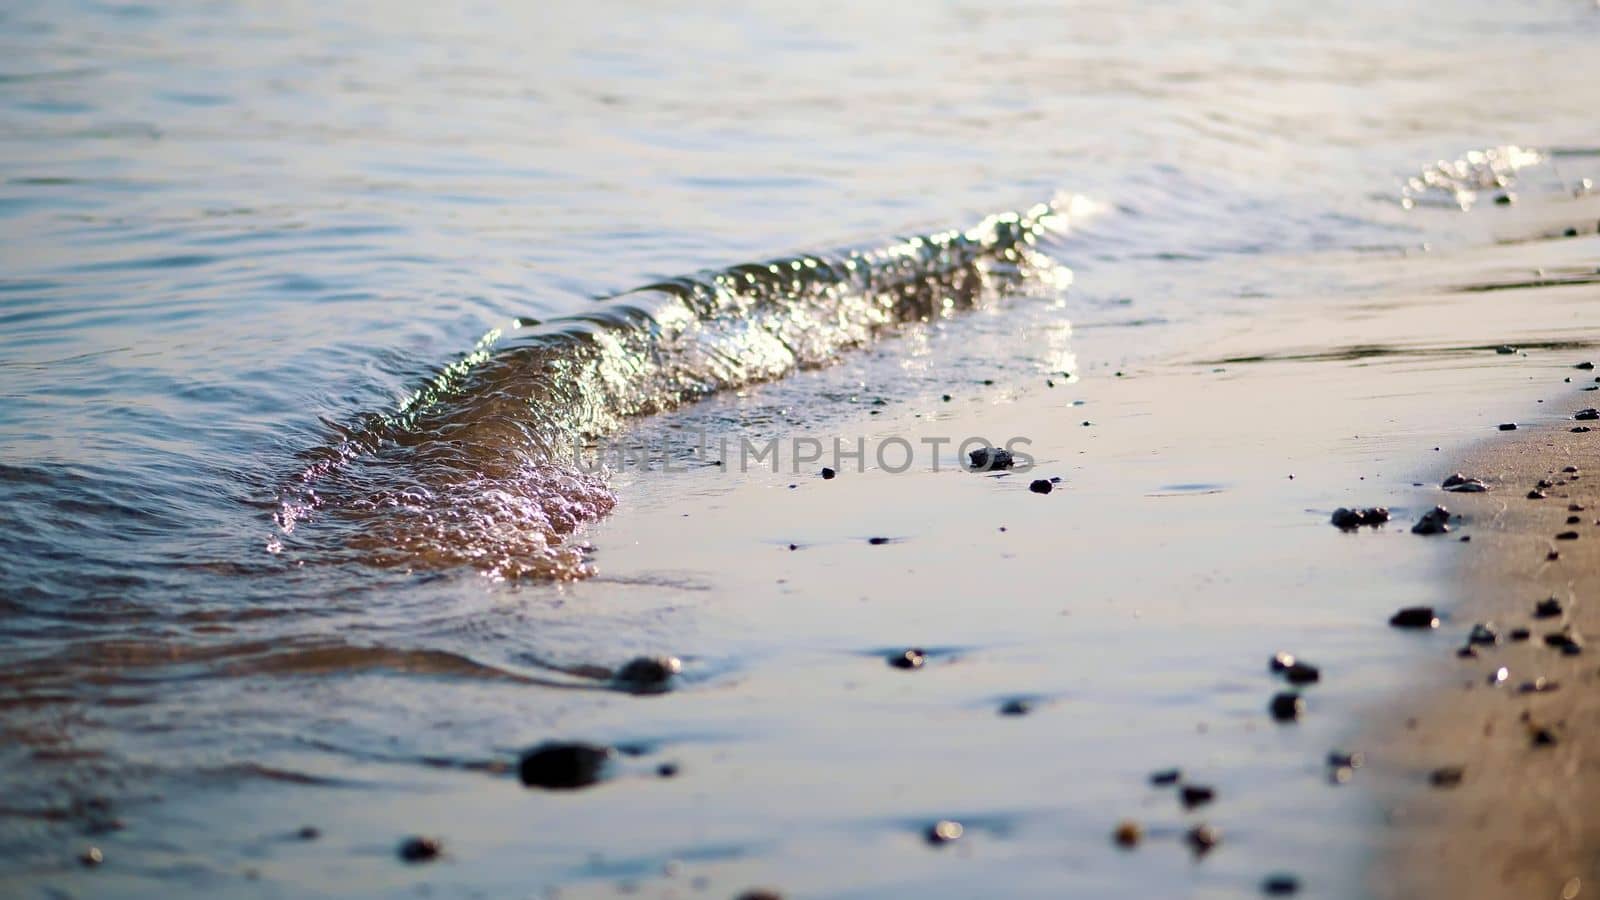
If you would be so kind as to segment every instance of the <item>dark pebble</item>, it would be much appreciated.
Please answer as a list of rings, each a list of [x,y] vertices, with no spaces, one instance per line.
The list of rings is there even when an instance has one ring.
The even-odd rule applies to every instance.
[[[1391,626],[1405,628],[1430,629],[1439,626],[1439,620],[1432,607],[1417,606],[1404,608],[1396,612],[1388,621]]]
[[[1309,664],[1297,661],[1290,666],[1284,673],[1286,679],[1289,683],[1297,685],[1315,683],[1320,680],[1320,672],[1316,667]]]
[[[1574,465],[1567,465],[1561,470],[1565,473],[1571,474],[1579,471],[1578,467]]]
[[[404,839],[398,849],[398,854],[401,860],[410,863],[419,863],[431,861],[437,859],[442,852],[442,844],[437,838],[415,836]]]
[[[784,895],[775,889],[759,888],[748,890],[740,894],[735,900],[785,900]]]
[[[307,841],[311,841],[319,839],[321,835],[321,831],[317,827],[311,826],[304,826],[296,831],[296,839]]]
[[[1462,783],[1464,776],[1464,769],[1460,767],[1444,767],[1433,770],[1430,774],[1429,781],[1434,787],[1443,788],[1455,787]]]
[[[1565,609],[1558,598],[1551,597],[1537,602],[1534,613],[1536,618],[1553,618],[1561,616]]]
[[[1500,640],[1500,635],[1492,623],[1479,623],[1474,625],[1467,638],[1467,642],[1474,645],[1491,646],[1498,644]]]
[[[1427,511],[1412,528],[1412,533],[1422,535],[1430,535],[1449,532],[1449,523],[1450,513],[1444,506],[1436,506],[1431,510]]]
[[[1143,830],[1139,824],[1130,820],[1124,820],[1114,829],[1113,840],[1119,846],[1125,848],[1132,848],[1137,846],[1143,838]]]
[[[1033,709],[1033,703],[1025,699],[1011,699],[1003,703],[999,709],[999,714],[1007,716],[1023,716],[1029,714]]]
[[[1531,741],[1534,746],[1539,747],[1553,746],[1557,744],[1558,740],[1555,734],[1550,729],[1543,727],[1535,727],[1531,733]]]
[[[1364,526],[1377,526],[1390,520],[1390,514],[1388,508],[1380,507],[1353,510],[1342,507],[1334,511],[1330,520],[1335,526],[1345,530],[1350,530]]]
[[[1014,464],[1013,455],[1007,450],[990,447],[983,447],[969,453],[969,470],[984,472],[1011,469]]]
[[[618,685],[630,690],[641,692],[653,692],[666,690],[674,676],[681,672],[681,660],[672,656],[657,656],[653,657],[638,657],[630,661],[617,670],[613,679]]]
[[[1589,421],[1600,420],[1600,409],[1592,408],[1587,408],[1574,413],[1574,419],[1580,421]]]
[[[821,477],[825,480],[830,480],[836,477],[837,471],[830,467],[825,467],[820,470]]]
[[[1574,531],[1567,531],[1556,534],[1555,537],[1556,540],[1569,541],[1577,540],[1580,536],[1578,532]]]
[[[662,778],[672,778],[679,774],[680,768],[677,763],[661,763],[657,768],[657,775]]]
[[[1575,365],[1574,368],[1580,370],[1593,370],[1596,365],[1592,362],[1586,361]]]
[[[1587,426],[1576,426],[1569,429],[1573,433],[1587,433],[1591,431],[1591,428]]]
[[[1341,767],[1355,769],[1361,768],[1365,761],[1364,753],[1358,752],[1331,751],[1327,757],[1327,764],[1331,767],[1337,768]]]
[[[1544,638],[1545,645],[1571,655],[1575,655],[1582,650],[1582,638],[1574,631],[1569,628],[1560,631],[1547,634]]]
[[[1217,846],[1221,840],[1221,832],[1213,826],[1201,824],[1193,827],[1186,833],[1186,841],[1197,856],[1202,856]]]
[[[1514,423],[1503,423],[1498,426],[1500,431],[1515,431],[1519,427]]]
[[[1282,673],[1295,664],[1295,657],[1291,654],[1281,651],[1274,654],[1269,663],[1269,670],[1276,673]]]
[[[1180,769],[1173,769],[1163,770],[1152,773],[1149,777],[1150,784],[1157,786],[1170,786],[1178,783],[1182,774]]]
[[[1456,654],[1459,658],[1476,659],[1479,655],[1472,645],[1465,645],[1457,650]]]
[[[1574,515],[1568,517],[1565,524],[1573,525],[1581,523],[1581,517]]]
[[[1470,477],[1458,472],[1446,478],[1441,485],[1444,490],[1454,492],[1474,493],[1487,491],[1488,487],[1483,481],[1475,477]]]
[[[1532,681],[1526,682],[1519,686],[1519,691],[1526,694],[1533,693],[1546,693],[1553,692],[1559,689],[1559,682],[1547,679],[1543,677],[1538,677]]]
[[[567,743],[550,742],[534,747],[523,755],[519,764],[519,776],[524,786],[561,790],[587,787],[600,781],[614,753],[611,748],[579,742]]]
[[[1211,802],[1215,799],[1215,790],[1209,786],[1191,785],[1185,785],[1180,792],[1180,799],[1185,809],[1193,809]]]
[[[869,545],[878,546],[890,543],[890,537],[872,537],[868,539]]]
[[[929,826],[924,834],[925,838],[930,844],[937,845],[946,844],[960,839],[964,833],[964,828],[960,823],[950,820],[941,820]]]
[[[910,648],[903,651],[890,655],[888,659],[888,664],[896,668],[910,670],[917,669],[923,666],[925,661],[925,652],[919,648]]]
[[[1289,896],[1299,892],[1300,882],[1295,876],[1286,874],[1276,874],[1267,877],[1262,883],[1261,888],[1263,894],[1269,896]]]
[[[1538,499],[1545,499],[1548,495],[1540,489],[1533,489],[1527,495],[1527,499],[1535,500]]]
[[[1508,636],[1512,642],[1521,642],[1529,640],[1531,636],[1531,631],[1526,628],[1515,628],[1510,631]]]
[[[1514,201],[1514,195],[1510,193],[1500,193],[1495,196],[1494,201],[1495,205],[1511,205]]]
[[[1053,489],[1053,485],[1051,481],[1046,479],[1036,479],[1031,482],[1029,486],[1029,490],[1035,493],[1042,494],[1047,494],[1051,493]]]
[[[1269,705],[1269,709],[1274,719],[1279,722],[1291,722],[1296,721],[1304,710],[1304,701],[1298,693],[1292,692],[1280,692],[1273,697]]]
[[[1500,345],[1495,348],[1495,353],[1502,355],[1508,355],[1516,353],[1516,348],[1508,345]]]

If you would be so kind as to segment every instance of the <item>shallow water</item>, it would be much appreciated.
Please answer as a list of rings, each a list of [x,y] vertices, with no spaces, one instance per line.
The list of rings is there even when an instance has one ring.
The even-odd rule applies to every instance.
[[[794,612],[811,592],[911,590],[875,568],[778,592],[747,547],[704,554],[756,529],[746,500],[729,500],[717,523],[672,528],[682,512],[712,511],[732,482],[550,471],[540,419],[590,431],[863,434],[874,410],[899,421],[961,387],[1016,391],[1046,372],[1072,372],[1083,386],[1296,303],[1364,302],[1441,276],[1371,263],[1411,253],[1541,241],[1600,221],[1581,179],[1592,176],[1600,12],[1590,3],[1311,4],[839,7],[593,4],[561,10],[326,4],[257,8],[54,3],[0,14],[0,516],[0,664],[5,665],[2,852],[11,881],[40,888],[72,878],[79,844],[103,841],[128,893],[207,889],[387,894],[422,876],[389,863],[399,833],[436,827],[458,842],[519,824],[520,791],[479,771],[545,734],[685,743],[706,762],[737,756],[731,775],[587,810],[568,796],[543,831],[585,822],[533,864],[533,885],[606,890],[677,859],[717,868],[716,891],[842,862],[817,893],[898,883],[956,897],[997,862],[933,878],[898,867],[928,807],[865,793],[855,808],[820,787],[840,765],[881,776],[887,738],[807,740],[781,728],[783,703],[859,728],[894,704],[833,696],[790,672],[851,666],[915,625],[912,609],[817,605],[826,629]],[[799,329],[832,322],[845,337],[717,382],[697,343],[666,354],[658,321],[628,325],[625,359],[690,359],[667,404],[581,387],[553,407],[482,373],[519,372],[517,321],[604,337],[594,301],[664,280],[842,247],[870,250],[1070,195],[1096,200],[1101,211],[1043,245],[1049,279],[985,275],[980,301],[855,329],[821,304],[778,290]],[[1212,693],[1173,697],[1173,679],[1219,677],[1183,649],[1191,617],[1151,609],[1164,628],[1140,660],[1154,682],[1094,701],[1076,768],[1027,770],[1085,793],[1134,742],[1166,739],[1169,705],[1206,719],[1234,708]],[[418,443],[474,442],[468,478],[432,482],[425,452],[361,463],[309,524],[285,533],[285,510],[305,506],[303,473],[452,370],[452,418],[424,423]],[[988,647],[997,667],[923,710],[935,722],[1011,683],[1049,694],[1027,662],[1035,624],[972,615],[954,591],[921,597],[950,627],[920,630],[958,652]],[[688,655],[685,689],[666,698],[620,697],[589,676],[642,651]],[[825,506],[804,515],[821,543],[916,532],[927,517],[909,478],[900,516],[843,528]],[[1180,446],[1136,490],[1203,505],[1222,465],[1185,466]],[[1141,873],[1104,868],[1104,814],[1072,819],[1091,894],[1114,895]],[[1030,817],[990,787],[939,800],[999,836]],[[1469,152],[1515,145],[1544,151],[1499,189]],[[311,871],[278,840],[304,822],[334,822]],[[747,389],[635,424],[613,420],[620,395],[644,413],[707,394],[712,386]],[[428,552],[404,551],[384,510],[421,510]],[[479,864],[449,877],[493,893],[521,875]],[[1065,646],[1128,640],[1126,619],[1112,616]],[[438,526],[462,500],[501,530]],[[1116,662],[1089,657],[1050,676],[1078,681]],[[451,799],[437,826],[411,822],[435,792]],[[1125,709],[1162,719],[1153,733],[1112,726]],[[599,574],[578,587],[490,575],[582,575]],[[1260,868],[1248,857],[1212,888],[1236,889]],[[792,776],[781,798],[748,785],[777,771]],[[788,827],[833,835],[782,851]],[[923,790],[954,756],[909,769]],[[1169,887],[1199,876],[1178,865],[1148,876]],[[1033,571],[1015,602],[1033,609],[1042,573]],[[974,730],[961,752],[992,754],[993,738]],[[1043,867],[1038,836],[1008,845]],[[762,815],[769,801],[800,816],[792,826]],[[798,364],[836,364],[759,388]],[[722,363],[752,361],[737,343],[722,346]]]

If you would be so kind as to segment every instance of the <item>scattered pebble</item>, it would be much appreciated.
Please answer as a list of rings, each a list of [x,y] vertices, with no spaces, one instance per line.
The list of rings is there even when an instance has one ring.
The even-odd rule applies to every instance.
[[[1052,492],[1054,486],[1050,480],[1046,479],[1036,479],[1031,482],[1029,486],[1029,491],[1040,494],[1048,494]]]
[[[682,664],[678,658],[671,656],[656,656],[652,657],[638,657],[630,661],[617,670],[612,679],[619,685],[635,692],[656,692],[666,690],[674,676],[681,672]]]
[[[1125,848],[1132,848],[1137,846],[1143,838],[1143,830],[1139,824],[1131,820],[1125,820],[1118,824],[1113,834],[1114,842],[1119,846]]]
[[[1387,522],[1390,518],[1389,510],[1384,507],[1377,507],[1354,510],[1340,507],[1332,514],[1331,523],[1344,530],[1351,530],[1364,526],[1376,526]]]
[[[1430,773],[1429,780],[1432,786],[1440,788],[1451,788],[1460,785],[1464,778],[1464,768],[1451,766],[1453,767],[1442,767],[1434,770]]]
[[[297,839],[304,841],[311,841],[319,839],[321,835],[320,829],[314,826],[302,826],[295,834]]]
[[[1017,698],[1005,701],[999,708],[999,714],[1006,716],[1024,716],[1033,711],[1033,703],[1029,700]]]
[[[1544,638],[1545,644],[1553,649],[1557,649],[1567,655],[1578,655],[1582,649],[1582,640],[1578,633],[1569,627],[1560,631],[1547,634]]]
[[[443,849],[441,841],[436,838],[419,836],[415,836],[404,839],[397,850],[400,859],[409,863],[420,863],[432,861],[439,857]]]
[[[1525,682],[1519,687],[1519,691],[1524,694],[1533,693],[1547,693],[1555,691],[1559,689],[1559,682],[1557,682],[1540,676],[1529,682]]]
[[[1548,496],[1543,490],[1535,489],[1528,492],[1527,499],[1533,500],[1544,499]]]
[[[777,890],[765,888],[756,888],[744,892],[738,895],[737,900],[784,900],[784,896]]]
[[[1555,540],[1570,541],[1578,540],[1580,536],[1578,532],[1574,531],[1566,531],[1555,535]]]
[[[1479,478],[1466,476],[1458,472],[1449,476],[1442,482],[1441,486],[1445,491],[1468,493],[1487,492],[1488,485]]]
[[[1535,727],[1530,732],[1532,744],[1536,747],[1542,747],[1553,746],[1557,744],[1558,740],[1554,732],[1545,727]]]
[[[519,762],[519,776],[524,786],[561,790],[582,788],[595,784],[601,780],[608,764],[616,753],[612,748],[578,742],[548,742],[539,745],[526,752]]]
[[[1269,876],[1262,882],[1261,889],[1263,894],[1269,896],[1289,896],[1299,892],[1300,882],[1295,876],[1288,874],[1275,874]]]
[[[1218,845],[1221,840],[1221,831],[1210,825],[1201,824],[1193,827],[1186,833],[1186,840],[1194,852],[1196,856],[1203,856]]]
[[[888,657],[888,664],[893,667],[901,669],[912,670],[922,667],[925,661],[925,652],[919,648],[909,648],[903,651],[892,654]]]
[[[1580,370],[1593,370],[1595,367],[1595,363],[1588,361],[1575,364],[1574,368]]]
[[[1346,752],[1334,750],[1329,753],[1327,759],[1328,765],[1332,767],[1342,767],[1354,769],[1361,768],[1365,762],[1365,754],[1360,752]]]
[[[1320,680],[1320,672],[1315,666],[1302,662],[1296,661],[1285,670],[1284,674],[1286,679],[1289,683],[1297,685],[1315,683]]]
[[[1295,657],[1291,654],[1281,651],[1274,654],[1269,663],[1269,670],[1276,673],[1286,672],[1296,661]]]
[[[1589,421],[1600,420],[1600,410],[1592,407],[1581,410],[1574,414],[1574,419],[1580,421]]]
[[[663,763],[658,766],[656,771],[658,776],[662,778],[671,778],[676,776],[680,771],[679,764],[669,762]]]
[[[1413,534],[1428,535],[1445,533],[1450,530],[1448,523],[1450,516],[1448,509],[1442,506],[1435,506],[1433,509],[1424,514],[1412,528]]]
[[[869,538],[868,541],[869,545],[878,546],[884,545],[890,543],[891,538],[878,536]]]
[[[928,827],[925,833],[925,838],[929,843],[937,846],[959,840],[964,833],[964,828],[960,823],[952,820],[941,820]]]
[[[1501,637],[1491,621],[1474,625],[1467,638],[1467,642],[1471,645],[1492,646],[1498,644]]]
[[[1504,683],[1509,677],[1509,670],[1505,667],[1500,667],[1489,673],[1486,679],[1487,683],[1492,687],[1498,686]]]
[[[1518,427],[1516,423],[1503,423],[1498,426],[1499,431],[1515,431]]]
[[[1166,786],[1177,784],[1181,778],[1182,774],[1180,769],[1175,769],[1161,770],[1153,773],[1149,776],[1149,780],[1152,785],[1159,786]]]
[[[1567,517],[1566,524],[1572,525],[1581,523],[1581,517],[1574,515]]]
[[[1304,701],[1297,692],[1280,692],[1273,697],[1269,705],[1269,709],[1274,719],[1280,723],[1294,722],[1299,718],[1304,709]]]
[[[104,856],[102,851],[97,847],[91,846],[84,849],[78,856],[78,860],[80,864],[86,867],[96,867],[100,865],[104,862]]]
[[[1551,597],[1540,601],[1536,604],[1534,614],[1536,618],[1555,618],[1561,616],[1564,611],[1563,605],[1557,597]]]
[[[1495,353],[1502,355],[1510,355],[1516,353],[1516,348],[1509,345],[1500,345],[1495,348]],[[1509,202],[1507,201],[1501,201],[1498,197],[1496,202]],[[1505,197],[1506,195],[1501,194],[1500,197]]]
[[[1014,464],[1013,455],[1007,450],[990,447],[984,447],[969,452],[970,470],[982,472],[1005,470],[1012,468]]]
[[[1587,426],[1576,426],[1569,429],[1573,433],[1587,433],[1592,430]]]
[[[825,467],[820,470],[821,477],[825,480],[830,480],[836,477],[837,471],[830,467]]]
[[[1531,631],[1526,628],[1515,628],[1509,632],[1509,639],[1514,642],[1521,642],[1529,640],[1531,636]]]
[[[1432,607],[1424,606],[1417,606],[1403,608],[1395,613],[1388,622],[1391,626],[1403,628],[1429,629],[1438,627],[1440,623]]]
[[[1191,785],[1185,785],[1180,792],[1180,799],[1185,809],[1193,809],[1211,802],[1215,799],[1215,790],[1209,786]]]

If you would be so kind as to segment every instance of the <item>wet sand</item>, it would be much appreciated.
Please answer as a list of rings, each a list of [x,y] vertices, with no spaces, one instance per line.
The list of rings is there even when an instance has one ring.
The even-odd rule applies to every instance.
[[[1596,423],[1568,419],[1494,439],[1459,460],[1461,471],[1483,479],[1487,493],[1440,495],[1472,535],[1472,552],[1461,554],[1450,586],[1459,598],[1444,609],[1446,619],[1432,641],[1438,658],[1419,687],[1408,688],[1372,741],[1394,840],[1373,884],[1375,895],[1399,898],[1569,898],[1600,892],[1600,704],[1595,648],[1584,643],[1576,656],[1549,642],[1549,635],[1600,635],[1600,431],[1573,432]],[[1476,623],[1492,623],[1500,642],[1479,644],[1471,657],[1455,655]],[[1460,785],[1430,788],[1430,774],[1444,766],[1461,768]],[[1598,392],[1584,392],[1560,408],[1571,413],[1591,406]],[[1573,382],[1594,384],[1591,371],[1577,370]],[[1511,636],[1519,628],[1531,633],[1522,641]]]

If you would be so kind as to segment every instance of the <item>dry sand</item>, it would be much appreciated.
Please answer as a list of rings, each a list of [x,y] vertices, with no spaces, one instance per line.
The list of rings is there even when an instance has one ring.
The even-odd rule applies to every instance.
[[[1545,636],[1568,626],[1581,634],[1600,634],[1600,430],[1576,434],[1568,427],[1599,423],[1570,422],[1511,433],[1461,460],[1462,471],[1482,478],[1491,488],[1488,493],[1451,495],[1441,501],[1463,516],[1472,536],[1472,553],[1461,554],[1456,582],[1460,595],[1437,639],[1440,667],[1428,679],[1439,686],[1407,694],[1372,743],[1380,774],[1391,784],[1392,855],[1376,877],[1375,894],[1411,898],[1568,898],[1600,895],[1600,662],[1592,645],[1572,656],[1546,645]],[[1459,635],[1476,622],[1491,622],[1504,634],[1518,627],[1531,630],[1531,640],[1479,647],[1476,658],[1456,658]],[[1430,772],[1441,766],[1462,766],[1465,777],[1457,787],[1428,789]],[[1535,604],[1554,597],[1564,609],[1561,615],[1537,618]],[[1540,480],[1552,482],[1542,499],[1527,498]],[[1535,743],[1538,728],[1555,737],[1555,745]],[[1496,688],[1488,680],[1502,666],[1509,676]],[[1579,404],[1589,407],[1596,393],[1581,393]],[[1530,691],[1540,677],[1554,690]],[[1577,540],[1555,538],[1561,533],[1577,533]]]

